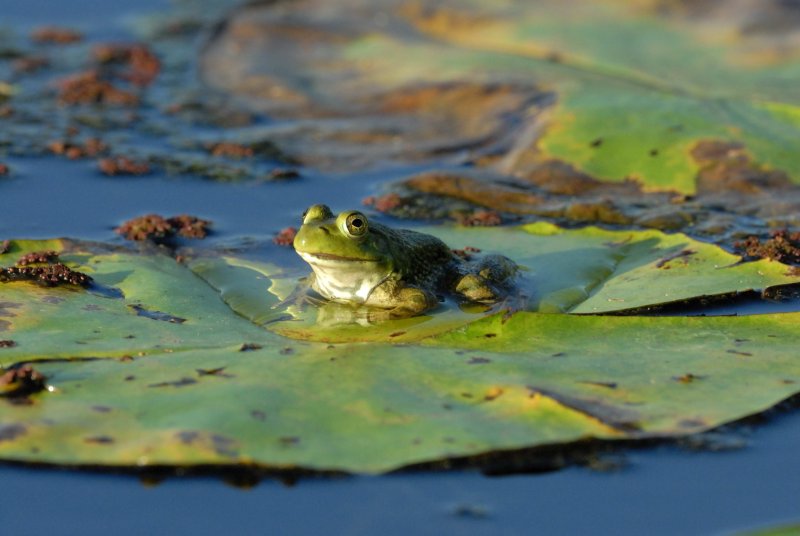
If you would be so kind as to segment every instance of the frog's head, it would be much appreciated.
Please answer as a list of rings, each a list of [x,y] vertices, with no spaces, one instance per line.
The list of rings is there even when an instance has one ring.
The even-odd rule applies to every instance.
[[[335,216],[327,205],[313,205],[304,213],[303,223],[294,240],[294,248],[303,259],[310,264],[316,274],[316,283],[320,291],[329,298],[347,301],[365,301],[372,289],[386,279],[393,269],[393,263],[386,246],[384,237],[379,233],[370,232],[369,222],[365,215],[357,211],[346,211]]]

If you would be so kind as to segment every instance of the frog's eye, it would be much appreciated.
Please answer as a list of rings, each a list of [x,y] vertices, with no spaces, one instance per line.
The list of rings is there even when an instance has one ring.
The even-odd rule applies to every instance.
[[[367,220],[365,216],[358,212],[350,213],[345,220],[345,230],[350,236],[355,237],[363,236],[368,230]]]

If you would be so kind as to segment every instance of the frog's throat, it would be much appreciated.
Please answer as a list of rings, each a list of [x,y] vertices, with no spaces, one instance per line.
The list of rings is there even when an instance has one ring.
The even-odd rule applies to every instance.
[[[365,303],[373,290],[387,279],[391,273],[390,268],[377,261],[336,258],[330,255],[322,256],[306,253],[298,252],[301,257],[311,266],[316,275],[314,287],[317,291],[325,297],[331,300],[350,303]]]

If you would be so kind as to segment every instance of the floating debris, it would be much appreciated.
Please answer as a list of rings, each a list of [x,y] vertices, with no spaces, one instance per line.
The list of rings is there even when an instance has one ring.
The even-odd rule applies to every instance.
[[[103,174],[110,176],[133,175],[145,175],[151,172],[149,164],[145,162],[137,161],[124,156],[117,156],[102,159],[98,161],[98,167]]]
[[[95,157],[108,151],[108,147],[104,142],[97,138],[87,138],[82,144],[78,142],[74,142],[66,140],[56,140],[49,143],[47,147],[53,154],[65,156],[70,159],[90,158]]]
[[[390,193],[378,197],[370,196],[362,200],[362,204],[366,206],[371,206],[380,212],[388,212],[397,208],[403,204],[403,200],[397,193]]]
[[[36,370],[30,365],[22,365],[24,366],[8,369],[0,375],[0,396],[11,398],[22,398],[45,389],[45,376]]]
[[[29,253],[20,258],[16,263],[16,266],[25,266],[33,264],[41,264],[57,262],[59,258],[59,253],[51,250],[49,251],[41,251]]]
[[[252,147],[245,145],[229,142],[220,142],[206,145],[206,150],[213,156],[217,157],[238,158],[250,158],[254,156],[254,151]]]
[[[136,43],[137,44],[104,44],[96,46],[93,51],[95,59],[102,65],[121,65],[127,68],[121,72],[116,72],[115,76],[138,86],[148,86],[155,80],[161,70],[161,63],[157,56],[145,45]]]
[[[186,215],[181,215],[169,218],[165,218],[156,214],[150,214],[129,220],[114,230],[128,240],[137,241],[152,240],[156,242],[160,242],[170,238],[177,234],[186,238],[203,239],[208,235],[211,222],[194,216]]]
[[[58,102],[64,105],[93,104],[105,104],[125,106],[137,106],[140,101],[139,97],[133,93],[117,88],[108,81],[102,78],[97,70],[89,70],[61,80],[58,85],[59,89]]]
[[[278,232],[273,239],[273,243],[280,246],[291,246],[297,233],[297,229],[294,227],[287,227]]]
[[[43,286],[52,287],[67,284],[84,287],[89,286],[92,281],[91,277],[83,273],[73,270],[61,263],[57,263],[45,266],[15,266],[4,268],[0,268],[0,283],[5,283],[19,281],[30,281],[35,282]]]
[[[747,237],[743,240],[734,243],[735,249],[743,254],[746,258],[751,259],[764,258],[790,264],[800,264],[800,232],[791,232],[787,229],[771,231],[770,238],[762,243],[758,237],[754,236]]]
[[[57,44],[61,45],[77,43],[83,40],[83,36],[80,32],[68,28],[53,26],[46,26],[35,29],[31,34],[31,40],[36,43],[43,44]]]
[[[498,212],[495,211],[478,209],[471,213],[467,214],[460,214],[456,216],[458,223],[465,226],[497,226],[502,224],[502,219]]]

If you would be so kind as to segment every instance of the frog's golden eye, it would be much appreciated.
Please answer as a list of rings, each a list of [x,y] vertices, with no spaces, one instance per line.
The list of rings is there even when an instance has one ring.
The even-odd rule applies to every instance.
[[[345,230],[351,237],[359,237],[364,235],[368,229],[367,220],[365,216],[358,212],[350,213],[345,220]]]

